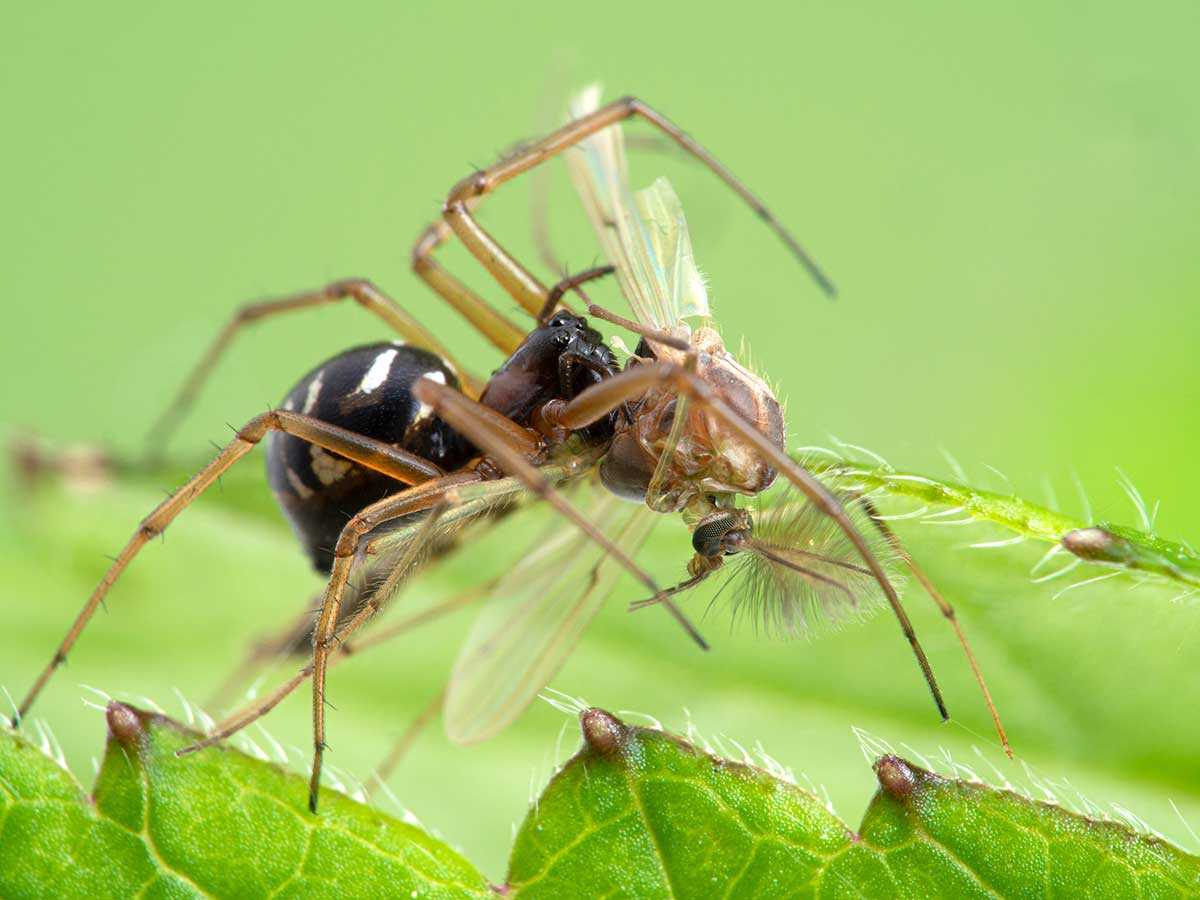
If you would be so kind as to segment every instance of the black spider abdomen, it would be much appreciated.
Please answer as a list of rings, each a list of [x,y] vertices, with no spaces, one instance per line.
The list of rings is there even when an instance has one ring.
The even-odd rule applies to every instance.
[[[313,369],[286,395],[282,407],[412,452],[447,470],[458,469],[474,455],[474,447],[412,396],[412,385],[426,375],[457,389],[460,385],[450,368],[435,354],[417,347],[394,343],[377,343],[347,350]],[[268,480],[278,502],[318,572],[329,573],[337,540],[347,521],[368,505],[405,488],[403,484],[294,436],[273,431],[266,439]]]

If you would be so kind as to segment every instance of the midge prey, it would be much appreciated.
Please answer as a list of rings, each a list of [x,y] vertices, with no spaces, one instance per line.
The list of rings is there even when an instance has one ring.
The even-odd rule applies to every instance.
[[[24,716],[112,586],[140,549],[232,465],[266,437],[269,483],[308,556],[328,581],[311,634],[311,663],[278,691],[232,716],[192,751],[224,739],[269,710],[311,675],[314,757],[309,804],[315,812],[325,745],[325,681],[329,662],[430,555],[452,553],[462,529],[473,520],[491,520],[523,500],[542,500],[575,526],[534,547],[495,585],[454,667],[442,704],[447,733],[460,743],[483,739],[509,724],[554,674],[623,569],[639,580],[650,596],[639,605],[663,605],[702,647],[705,643],[671,599],[716,572],[736,554],[734,603],[751,608],[767,625],[791,632],[806,630],[810,615],[861,611],[882,595],[894,610],[943,719],[948,718],[942,695],[888,573],[898,560],[909,566],[955,626],[1006,746],[1003,731],[955,615],[854,485],[823,484],[786,453],[783,408],[765,382],[737,362],[713,327],[679,200],[664,178],[636,194],[628,185],[620,122],[640,117],[675,141],[745,199],[827,290],[830,284],[759,199],[697,143],[649,106],[628,97],[600,107],[595,88],[576,99],[567,125],[451,188],[440,220],[422,234],[412,252],[413,269],[507,359],[490,379],[482,382],[399,305],[368,282],[349,279],[316,291],[245,307],[222,332],[156,430],[160,444],[237,330],[258,318],[350,299],[384,320],[403,340],[347,350],[313,370],[289,392],[282,407],[250,420],[212,462],[147,516],[101,581],[21,705],[16,720]],[[546,286],[508,253],[476,219],[473,210],[500,185],[563,152],[609,265]],[[665,591],[633,558],[660,513],[680,513],[693,533],[686,579]],[[455,235],[534,321],[532,330],[518,327],[438,264],[434,251]],[[638,335],[637,349],[623,365],[598,332],[562,301],[573,290],[586,300],[588,313]],[[633,315],[627,319],[587,301],[582,284],[614,272]],[[793,493],[753,514],[737,498],[759,496],[781,475]]]

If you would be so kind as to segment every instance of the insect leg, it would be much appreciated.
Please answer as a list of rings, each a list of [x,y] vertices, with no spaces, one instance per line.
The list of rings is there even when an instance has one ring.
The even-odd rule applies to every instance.
[[[369,281],[362,279],[346,279],[332,283],[321,289],[248,304],[238,309],[213,341],[187,378],[172,401],[149,430],[146,440],[148,460],[156,457],[193,404],[202,387],[236,335],[245,327],[260,320],[287,313],[347,300],[351,300],[382,320],[406,341],[436,353],[444,359],[459,378],[468,394],[478,396],[482,388],[481,382],[461,365],[436,338],[394,300]]]
[[[414,387],[414,396],[421,402],[430,404],[437,413],[488,455],[492,457],[509,473],[524,483],[528,489],[544,500],[604,549],[606,553],[646,586],[655,596],[660,598],[665,607],[701,648],[707,649],[707,644],[695,628],[649,575],[577,510],[528,460],[529,456],[514,451],[503,439],[491,422],[498,414],[457,392],[428,379],[421,379]]]
[[[962,647],[992,718],[1003,748],[1009,759],[1013,758],[1013,753],[1000,718],[983,675],[954,609],[911,555],[897,534],[880,516],[875,504],[864,494],[860,498],[869,517],[876,527],[910,569],[953,628]]]
[[[875,555],[839,501],[820,481],[744,420],[718,396],[714,389],[684,367],[665,361],[633,367],[587,388],[573,400],[553,412],[550,417],[556,424],[574,430],[595,421],[621,404],[665,383],[689,395],[709,413],[753,447],[812,502],[814,507],[830,517],[850,541],[885,594],[920,667],[942,719],[948,721],[949,715],[930,665],[896,591]]]
[[[547,288],[507,252],[474,218],[473,211],[483,197],[507,181],[600,131],[632,117],[641,117],[667,135],[686,151],[705,165],[746,202],[776,233],[824,290],[833,295],[833,285],[799,243],[780,223],[763,202],[701,145],[655,110],[634,97],[625,97],[569,122],[544,138],[525,147],[488,168],[464,178],[450,190],[443,208],[443,218],[468,248],[515,300],[532,315],[537,315],[546,301]]]
[[[438,467],[421,458],[391,446],[297,413],[277,409],[252,419],[216,457],[144,518],[83,607],[49,663],[41,673],[18,708],[13,720],[14,726],[19,724],[51,676],[65,661],[70,650],[114,583],[145,544],[158,535],[194,500],[236,462],[244,456],[272,430],[289,433],[408,484],[426,482],[444,475]]]

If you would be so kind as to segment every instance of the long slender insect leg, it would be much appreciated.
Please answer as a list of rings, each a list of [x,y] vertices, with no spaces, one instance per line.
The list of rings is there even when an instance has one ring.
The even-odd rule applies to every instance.
[[[981,670],[954,609],[915,560],[893,529],[881,517],[873,501],[865,495],[860,495],[860,500],[872,522],[896,552],[905,562],[944,616],[951,624],[973,672],[993,721],[1003,748],[1009,759],[1013,758],[1013,753],[997,710]]]
[[[527,146],[490,167],[463,179],[450,190],[443,209],[444,219],[468,248],[515,300],[532,315],[537,315],[547,300],[547,288],[503,248],[474,218],[473,211],[483,197],[507,181],[575,145],[601,130],[632,117],[643,118],[668,136],[712,171],[748,204],[780,238],[826,292],[833,295],[833,285],[799,243],[782,225],[759,198],[702,146],[658,112],[634,97],[624,97],[566,124],[541,140]]]
[[[275,410],[256,417],[246,424],[232,441],[208,464],[144,518],[133,535],[107,571],[69,629],[50,662],[41,673],[18,708],[13,720],[14,727],[20,723],[53,673],[65,662],[67,655],[114,583],[145,544],[158,535],[193,501],[235,463],[249,452],[272,430],[285,432],[337,453],[406,484],[416,484],[443,476],[442,470],[422,458],[386,444],[295,412]]]
[[[330,284],[318,290],[308,291],[289,296],[250,303],[238,309],[216,337],[186,379],[173,400],[149,430],[146,438],[147,458],[152,459],[158,455],[194,402],[203,386],[237,334],[244,328],[258,321],[284,314],[343,301],[351,300],[382,320],[405,340],[440,355],[457,374],[467,393],[477,397],[482,390],[482,383],[454,358],[447,348],[394,300],[366,279],[344,279]]]
[[[499,463],[507,472],[519,479],[534,493],[544,500],[604,549],[606,553],[659,597],[666,608],[701,648],[707,649],[707,644],[692,624],[658,586],[653,578],[589,521],[528,462],[528,456],[514,451],[502,438],[502,433],[495,430],[490,420],[498,416],[495,412],[430,379],[422,379],[414,385],[414,396],[419,402],[427,403],[453,427]]]
[[[652,388],[669,384],[684,392],[754,448],[808,498],[814,506],[832,519],[851,542],[884,592],[920,667],[942,719],[948,721],[949,715],[931,667],[897,593],[876,557],[838,500],[820,481],[744,420],[717,395],[713,388],[682,366],[666,362],[657,362],[633,367],[589,387],[568,403],[550,412],[549,417],[554,423],[573,430],[592,423],[621,404],[642,395]]]

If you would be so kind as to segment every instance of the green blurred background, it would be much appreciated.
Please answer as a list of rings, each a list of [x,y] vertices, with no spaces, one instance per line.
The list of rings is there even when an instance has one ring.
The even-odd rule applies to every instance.
[[[59,445],[93,441],[131,452],[209,339],[239,303],[355,275],[370,276],[486,372],[499,360],[408,272],[408,248],[453,181],[539,130],[571,87],[593,80],[649,100],[694,134],[766,197],[836,278],[842,294],[828,304],[768,232],[704,171],[669,152],[643,152],[633,160],[638,183],[667,172],[681,193],[720,327],[786,395],[793,444],[828,443],[829,434],[872,448],[900,467],[946,475],[945,447],[982,486],[1006,490],[993,465],[1023,494],[1079,513],[1071,472],[1086,485],[1098,518],[1137,523],[1115,480],[1118,465],[1160,509],[1163,536],[1200,541],[1199,368],[1200,114],[1196,3],[1076,4],[745,4],[715,8],[628,4],[481,7],[243,3],[185,7],[46,3],[7,9],[0,35],[5,333],[0,421],[11,433],[34,429]],[[704,621],[715,651],[701,656],[660,615],[629,616],[613,601],[554,686],[608,708],[641,710],[681,729],[686,708],[700,731],[766,749],[828,790],[840,814],[856,823],[874,785],[851,725],[931,756],[942,748],[996,782],[974,747],[1016,784],[1057,783],[1059,799],[1121,804],[1193,850],[1200,829],[1198,607],[1167,590],[1117,583],[1055,595],[1068,581],[1033,586],[1026,574],[1039,549],[962,550],[996,531],[916,527],[904,534],[960,608],[1024,766],[1005,763],[950,630],[917,594],[908,604],[945,688],[956,722],[941,727],[893,621],[887,616],[812,643],[761,643],[717,609]],[[251,639],[296,612],[318,586],[271,508],[257,459],[187,514],[136,563],[39,706],[84,782],[101,744],[101,716],[80,703],[81,684],[153,698],[178,714],[172,689],[202,701]],[[171,482],[150,477],[87,493],[52,484],[29,490],[8,477],[2,495],[0,686],[22,691],[131,529]],[[497,878],[529,791],[548,776],[563,715],[539,703],[510,732],[481,747],[450,748],[435,728],[392,782],[399,800]],[[310,312],[260,328],[238,342],[171,449],[179,461],[198,460],[324,357],[382,332],[356,308]],[[440,684],[469,619],[463,617],[350,663],[331,676],[332,764],[361,777]],[[521,551],[537,523],[516,525],[411,593],[413,604],[442,596]],[[559,253],[578,267],[597,255],[557,163],[547,212]],[[533,260],[528,185],[516,182],[485,207],[485,222],[524,259]],[[665,525],[645,557],[666,581],[688,556],[686,533]],[[307,747],[307,697],[295,697],[266,723],[279,740]],[[444,257],[505,310],[513,307],[455,246]]]

